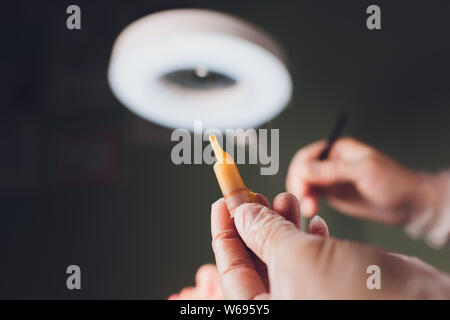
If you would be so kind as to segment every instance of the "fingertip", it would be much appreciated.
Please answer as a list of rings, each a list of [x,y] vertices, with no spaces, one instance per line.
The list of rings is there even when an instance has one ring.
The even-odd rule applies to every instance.
[[[259,203],[269,208],[271,208],[269,200],[263,195],[258,193],[255,194],[257,198]]]
[[[301,214],[308,218],[312,218],[318,211],[318,200],[313,197],[305,197],[301,200],[300,204]]]
[[[300,206],[297,197],[290,193],[285,192],[279,194],[274,198],[273,203],[273,210],[277,212],[288,220],[292,222],[300,230]]]
[[[234,223],[237,228],[238,231],[242,231],[246,229],[258,214],[260,209],[263,208],[268,208],[264,206],[262,207],[261,208],[262,204],[256,203],[244,203],[237,207],[234,213]]]
[[[308,227],[308,233],[311,234],[318,235],[324,237],[329,238],[329,229],[327,224],[323,218],[322,219],[319,215],[315,215],[310,221]]]
[[[190,287],[186,287],[181,290],[178,294],[177,296],[177,300],[184,300],[195,299],[195,288],[191,286]]]
[[[232,219],[231,218],[224,198],[220,198],[215,202],[211,205],[211,232],[213,235],[221,230],[226,229],[233,225]]]
[[[222,206],[223,203],[225,203],[225,199],[223,197],[221,198],[220,198],[213,203],[211,205],[211,210],[214,211],[218,209]]]
[[[217,267],[213,264],[204,264],[198,269],[195,276],[196,284],[198,285],[204,283],[208,283],[212,280],[218,277]]]
[[[275,197],[273,201],[274,203],[277,202],[283,201],[284,202],[290,202],[295,203],[298,201],[297,199],[292,193],[288,192],[282,192],[275,196]]]
[[[209,297],[213,297],[217,291],[221,292],[220,289],[219,276],[217,268],[215,264],[203,264],[197,271],[195,276],[195,280],[197,291],[202,297],[206,299]]]

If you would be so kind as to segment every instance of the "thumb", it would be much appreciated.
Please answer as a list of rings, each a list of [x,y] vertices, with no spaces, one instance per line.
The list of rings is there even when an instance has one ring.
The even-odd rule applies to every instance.
[[[353,166],[349,163],[344,161],[334,160],[327,160],[323,161],[312,161],[305,165],[300,169],[300,176],[308,182],[320,185],[328,185],[336,183],[351,181],[354,175],[354,170]]]
[[[269,264],[271,258],[275,257],[275,253],[280,247],[283,244],[289,243],[288,239],[300,233],[294,224],[276,212],[263,205],[255,203],[246,203],[239,206],[235,211],[234,220],[237,231],[247,246],[265,263]],[[299,210],[298,206],[292,210]]]

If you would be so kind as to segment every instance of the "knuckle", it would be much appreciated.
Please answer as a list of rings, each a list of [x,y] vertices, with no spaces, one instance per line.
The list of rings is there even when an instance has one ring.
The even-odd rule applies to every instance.
[[[221,231],[214,235],[212,241],[212,247],[214,252],[218,245],[219,246],[228,241],[238,239],[239,236],[237,231],[234,229],[227,229]]]
[[[249,261],[242,259],[235,259],[230,262],[225,268],[220,271],[220,277],[224,277],[226,275],[236,270],[247,270],[252,271],[254,270],[254,266]]]

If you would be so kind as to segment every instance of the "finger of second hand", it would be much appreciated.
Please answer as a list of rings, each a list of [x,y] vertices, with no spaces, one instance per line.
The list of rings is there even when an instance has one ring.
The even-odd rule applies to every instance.
[[[300,231],[301,225],[301,221],[300,206],[298,201],[296,197],[289,193],[285,192],[279,194],[274,198],[273,203],[273,210],[277,212],[282,216],[293,223]]]
[[[242,241],[234,225],[234,222],[229,213],[224,200],[219,201],[212,206],[211,220],[212,244],[223,292],[225,298],[230,299],[252,299],[257,296],[267,292],[266,288],[256,268],[249,252]]]

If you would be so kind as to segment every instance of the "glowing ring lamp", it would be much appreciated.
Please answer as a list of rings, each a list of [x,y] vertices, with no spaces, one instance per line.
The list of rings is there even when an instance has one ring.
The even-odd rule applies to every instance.
[[[108,72],[109,83],[116,97],[127,107],[140,116],[164,127],[193,129],[194,120],[203,121],[203,128],[231,129],[236,128],[255,128],[265,123],[280,113],[290,100],[292,92],[292,83],[281,48],[271,37],[251,24],[229,15],[208,10],[192,9],[176,9],[151,14],[132,23],[121,32],[114,44]]]

